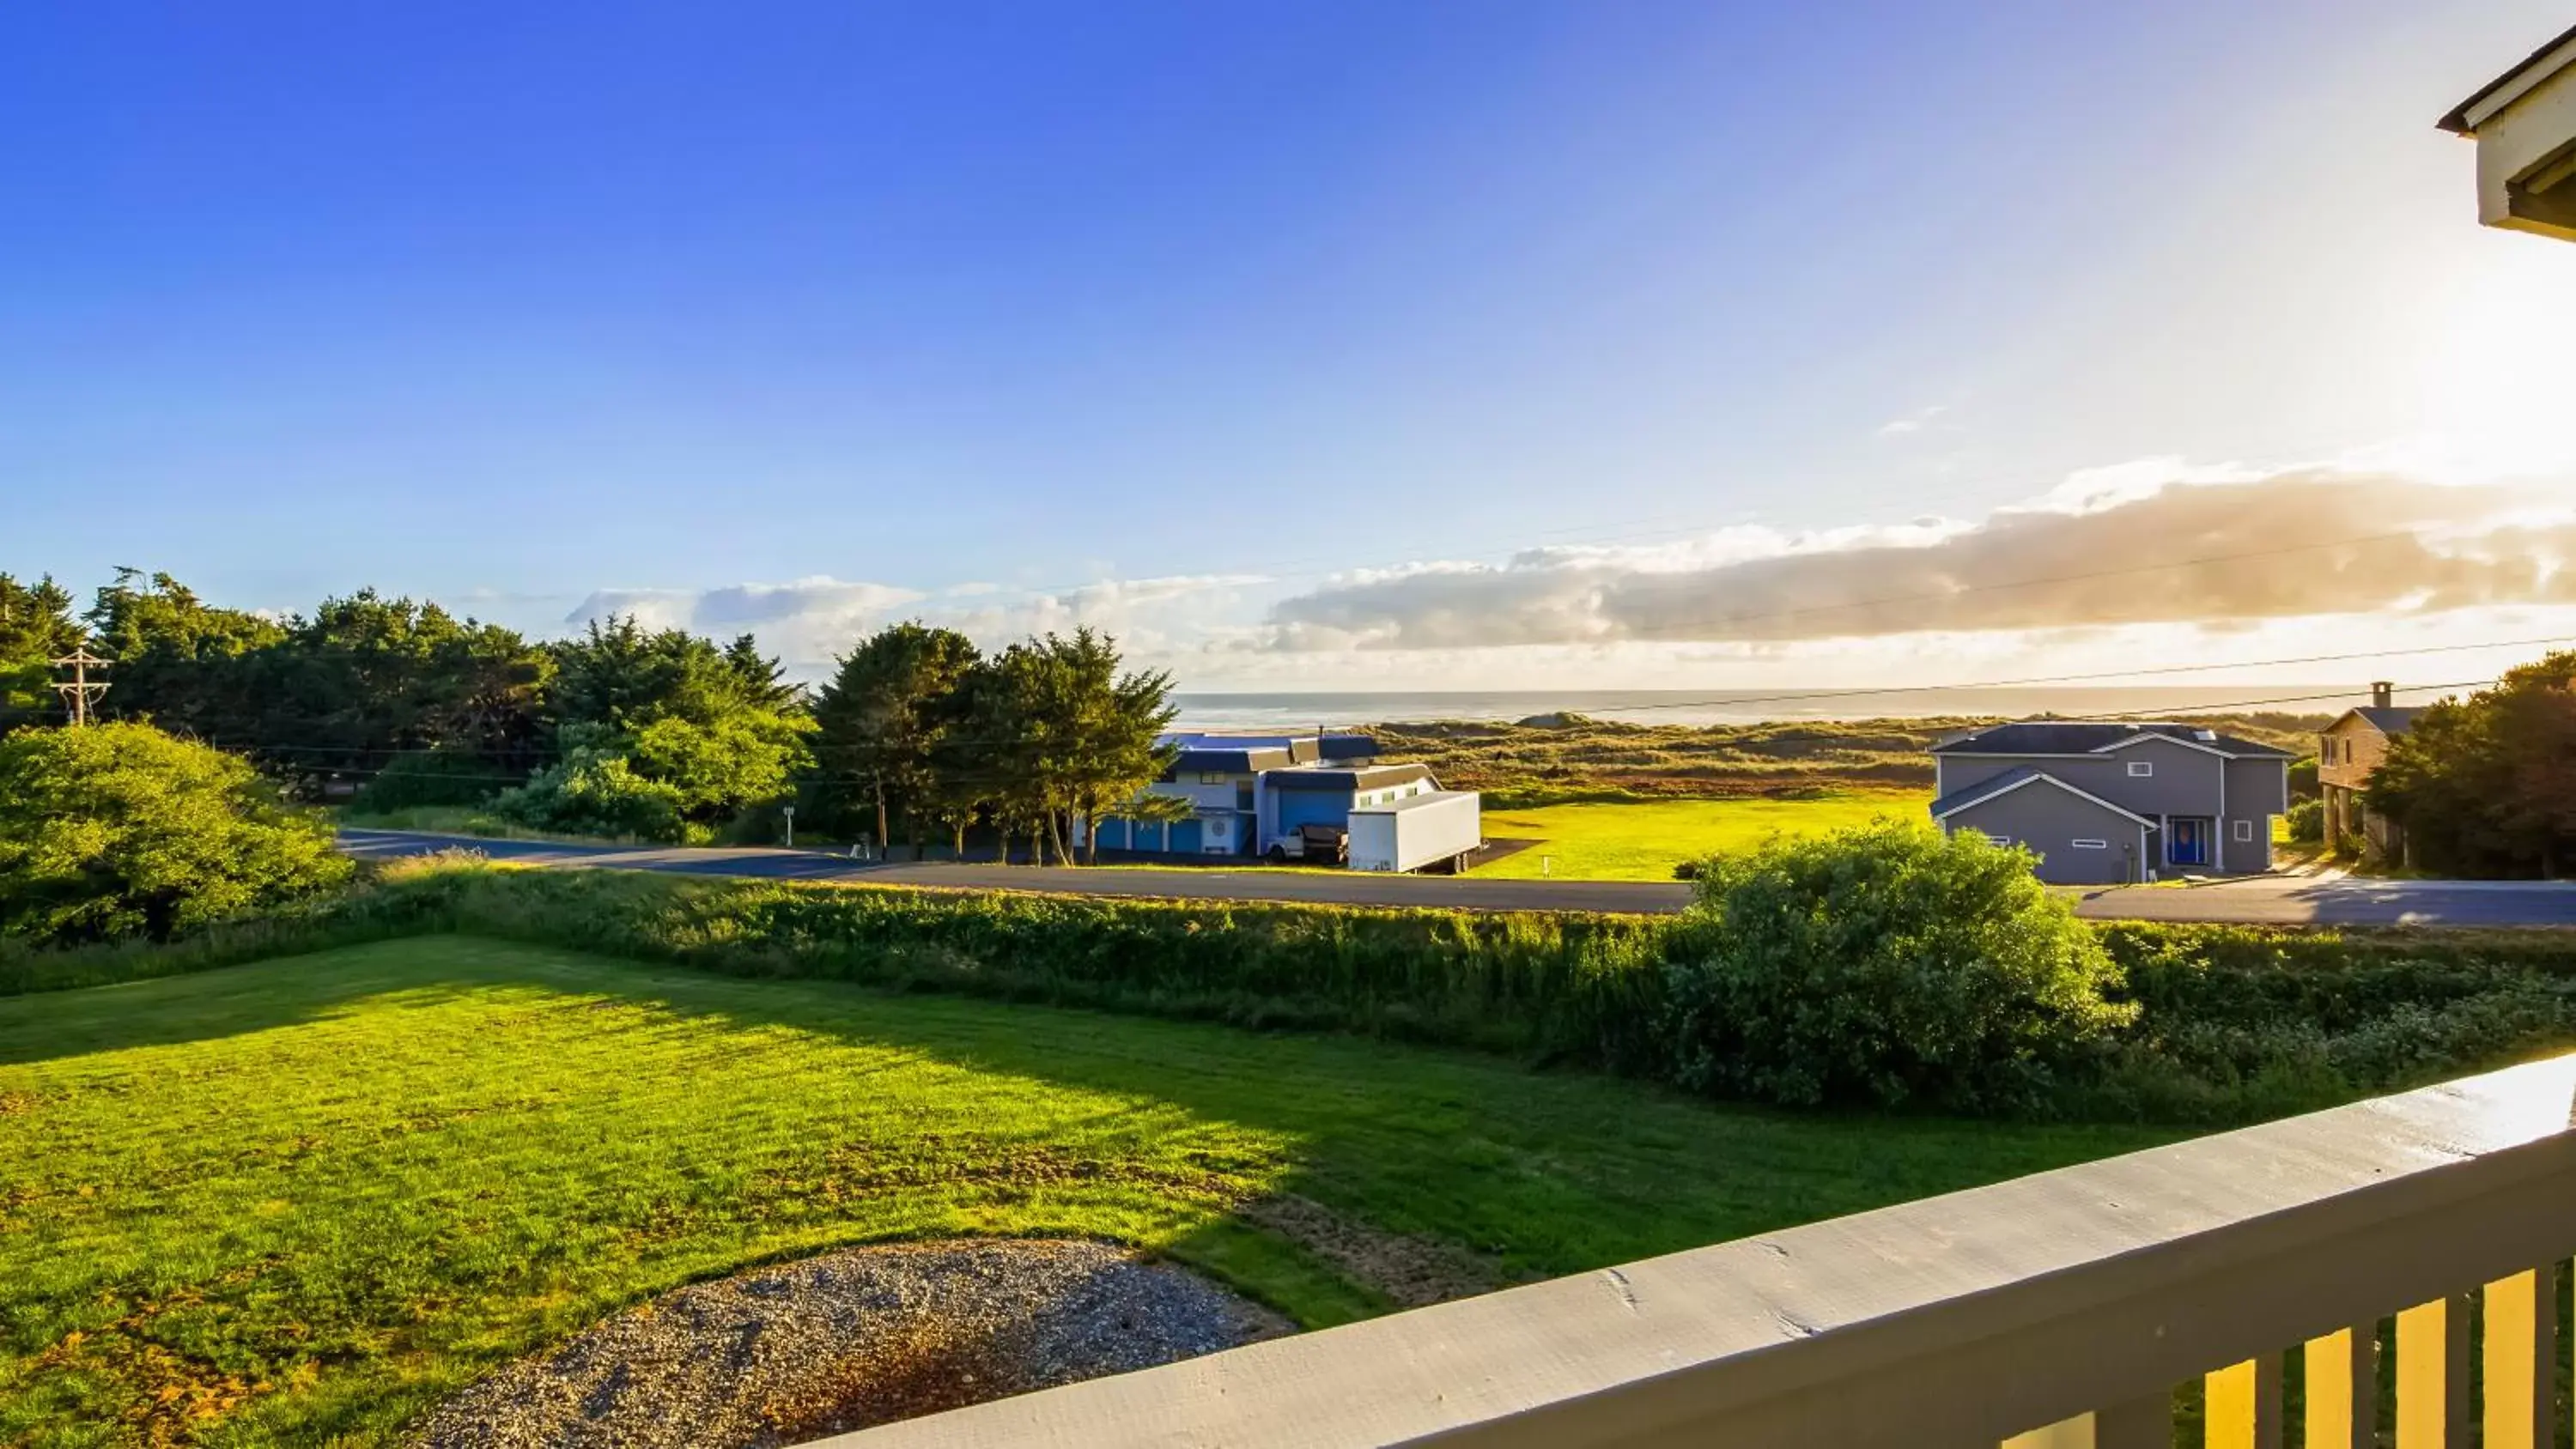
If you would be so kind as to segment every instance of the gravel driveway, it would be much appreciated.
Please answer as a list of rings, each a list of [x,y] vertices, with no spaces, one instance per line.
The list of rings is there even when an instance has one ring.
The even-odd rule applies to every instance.
[[[480,1380],[432,1412],[405,1442],[417,1449],[737,1449],[782,1445],[1073,1381],[1158,1365],[1288,1332],[1287,1321],[1179,1268],[1143,1261],[1130,1252],[1094,1242],[1019,1240],[905,1244],[849,1250],[682,1288],[596,1325],[551,1354],[514,1363]]]

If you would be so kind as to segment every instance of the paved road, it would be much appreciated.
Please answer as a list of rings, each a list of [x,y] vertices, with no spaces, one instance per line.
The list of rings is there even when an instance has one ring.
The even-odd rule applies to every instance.
[[[1679,883],[1539,881],[1369,874],[1288,868],[1076,868],[937,863],[862,864],[824,853],[757,848],[628,847],[482,839],[410,832],[350,830],[340,834],[344,850],[361,857],[391,857],[460,848],[523,864],[968,890],[1000,889],[1107,896],[1250,900],[1485,910],[1672,913],[1689,901],[1689,888]],[[2576,926],[2576,883],[2381,881],[2274,876],[2191,885],[2088,889],[2078,896],[2078,913],[2091,918],[2253,924]]]

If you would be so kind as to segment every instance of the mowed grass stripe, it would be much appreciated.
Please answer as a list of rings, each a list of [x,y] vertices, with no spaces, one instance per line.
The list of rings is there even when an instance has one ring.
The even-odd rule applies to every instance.
[[[1748,851],[1774,836],[1805,837],[1863,825],[1883,815],[1923,820],[1929,792],[1852,791],[1797,798],[1694,799],[1651,802],[1589,802],[1486,811],[1482,827],[1489,838],[1533,839],[1542,843],[1475,869],[1479,877],[1534,880],[1542,875],[1569,880],[1672,880],[1675,866],[1715,854]]]
[[[1793,1117],[1712,1107],[1635,1085],[1348,1038],[1298,1037],[808,983],[750,981],[465,938],[423,937],[130,985],[0,1000],[0,1444],[381,1444],[442,1393],[622,1307],[691,1280],[850,1243],[959,1234],[1077,1235],[1137,1244],[1198,1265],[1313,1325],[1389,1307],[1360,1269],[1371,1236],[1418,1235],[1487,1282],[1578,1270],[2144,1146],[2166,1135],[2142,1130]],[[1314,1205],[1360,1243],[1299,1242],[1251,1224],[1316,1219],[1263,1211],[1282,1198]]]

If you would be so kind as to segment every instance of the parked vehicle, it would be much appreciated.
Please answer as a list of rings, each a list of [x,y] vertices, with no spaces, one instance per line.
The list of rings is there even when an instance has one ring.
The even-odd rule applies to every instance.
[[[1480,796],[1472,791],[1433,791],[1351,811],[1347,861],[1356,870],[1407,872],[1445,863],[1452,866],[1482,846]]]
[[[1348,833],[1343,827],[1323,824],[1306,824],[1293,831],[1272,836],[1264,853],[1272,861],[1304,860],[1339,865],[1347,860]]]

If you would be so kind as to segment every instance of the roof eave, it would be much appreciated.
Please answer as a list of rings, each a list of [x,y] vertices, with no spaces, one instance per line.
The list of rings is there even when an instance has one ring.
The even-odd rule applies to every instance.
[[[2534,70],[2548,63],[2562,50],[2576,43],[2576,25],[2546,42],[2521,61],[2472,94],[2436,123],[2438,129],[2455,135],[2473,138],[2488,115],[2473,116],[2488,99],[2515,85]],[[2559,65],[2550,67],[2553,71],[2571,62],[2566,57],[2558,57]]]

